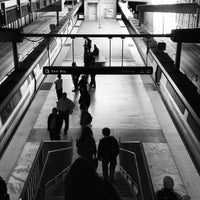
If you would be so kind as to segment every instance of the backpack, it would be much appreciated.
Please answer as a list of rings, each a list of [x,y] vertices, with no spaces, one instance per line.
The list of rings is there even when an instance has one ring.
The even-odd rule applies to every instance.
[[[93,118],[89,112],[88,111],[87,118],[87,124],[90,124],[91,123]]]
[[[89,112],[87,111],[82,111],[80,122],[80,123],[82,126],[86,126],[91,123],[93,118]]]

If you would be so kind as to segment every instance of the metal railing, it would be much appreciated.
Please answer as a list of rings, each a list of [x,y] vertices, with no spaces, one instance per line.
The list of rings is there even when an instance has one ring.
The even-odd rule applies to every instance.
[[[146,200],[148,196],[148,200],[154,200],[155,198],[154,189],[153,191],[153,186],[149,170],[143,147],[141,142],[135,141],[128,141],[124,142],[120,142],[120,170],[127,180],[127,181],[130,185],[137,195],[137,199],[140,200]]]
[[[68,169],[70,167],[72,159],[71,159],[73,152],[73,147],[68,147],[66,148],[60,149],[48,152],[48,153],[43,169],[41,173],[40,180],[39,180],[37,189],[32,199],[34,200],[37,199],[43,200],[45,199],[46,191],[50,185],[55,182],[55,180],[62,176]]]
[[[104,38],[108,40],[108,66],[111,67],[112,65],[112,52],[115,50],[112,47],[115,41],[112,39],[114,39],[118,38],[122,40],[120,42],[121,44],[119,48],[121,49],[121,57],[119,58],[121,61],[121,67],[125,66],[124,65],[125,59],[124,57],[125,39],[135,37],[143,37],[147,38],[156,37],[171,37],[171,34],[139,34],[141,35],[135,34],[92,34],[56,34],[52,33],[48,34],[37,34],[23,33],[20,35],[24,38],[39,37],[46,38],[46,40],[47,40],[54,37],[59,38],[65,37],[63,38],[71,38],[72,40],[71,44],[72,52],[72,62],[76,61],[75,60],[75,39],[78,38],[82,38],[83,40],[88,37],[97,39],[101,39]]]
[[[40,146],[36,155],[35,159],[33,163],[29,174],[25,183],[19,199],[22,200],[28,200],[32,199],[38,187],[38,183],[40,179],[40,176],[42,171],[43,161],[42,153],[43,142],[41,142]]]
[[[20,196],[19,200],[31,200],[38,199],[42,200],[45,199],[45,191],[51,184],[55,179],[60,177],[67,169],[71,164],[71,160],[73,152],[72,142],[60,142],[61,146],[65,145],[68,147],[62,148],[62,146],[59,150],[59,142],[54,142],[50,142],[45,145],[45,142],[41,142],[41,143],[32,166],[29,174],[26,181]],[[51,143],[53,144],[53,147],[49,147],[55,149],[57,143],[58,149],[49,151],[48,152],[48,147],[51,146]]]
[[[138,166],[136,157],[135,153],[125,149],[121,148],[120,149],[120,153],[119,158],[120,156],[120,166],[122,169],[124,174],[125,171],[127,182],[130,182],[131,186],[136,187],[138,191],[137,193],[135,190],[137,197],[137,199],[140,200],[144,200],[143,192],[141,183],[141,179],[140,179]]]

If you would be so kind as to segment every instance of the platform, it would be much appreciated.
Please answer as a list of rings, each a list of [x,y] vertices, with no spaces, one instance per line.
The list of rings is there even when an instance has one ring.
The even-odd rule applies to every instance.
[[[192,198],[192,200],[199,200],[200,196],[199,187],[200,179],[195,169],[172,121],[150,76],[148,75],[141,76],[137,75],[97,75],[96,80],[97,86],[95,90],[90,90],[91,100],[91,104],[89,110],[93,117],[92,128],[97,145],[99,140],[102,136],[101,131],[105,126],[111,128],[112,134],[118,139],[126,141],[133,140],[142,141],[145,151],[154,189],[155,191],[162,187],[162,180],[165,175],[169,175],[173,177],[175,181],[175,189],[182,194],[188,193]],[[17,193],[22,187],[31,164],[31,155],[35,153],[31,148],[35,149],[41,140],[49,140],[49,135],[47,131],[47,118],[51,111],[56,105],[57,98],[54,83],[56,75],[49,75],[45,80],[31,105],[23,119],[15,135],[0,162],[0,174],[5,178],[8,183],[9,192],[11,196],[11,200],[17,199]],[[79,92],[75,93],[72,92],[73,87],[72,80],[70,75],[63,75],[64,89],[70,99],[74,101],[76,106],[73,113],[70,117],[70,128],[67,136],[63,135],[63,129],[61,135],[62,140],[71,139],[74,141],[79,137],[81,128],[79,123],[80,117],[80,111],[78,103]],[[114,20],[101,21],[101,29],[97,21],[84,21],[79,25],[78,33],[86,33],[90,34],[98,32],[103,34],[110,33],[122,33],[122,29],[118,21]],[[144,64],[132,41],[130,40],[125,41],[124,60],[124,65],[139,66]],[[71,46],[64,46],[54,65],[60,65],[65,66],[72,58]],[[102,39],[94,38],[91,45],[96,44],[101,52],[104,52],[105,58],[105,65],[108,66],[109,60],[108,43],[108,39]],[[112,42],[113,47],[112,56],[113,61],[121,66],[121,40],[115,39]],[[75,45],[75,60],[81,60],[83,55],[83,40],[77,38],[74,43]],[[16,162],[23,151],[23,161],[24,165]],[[24,147],[29,149],[24,150]]]

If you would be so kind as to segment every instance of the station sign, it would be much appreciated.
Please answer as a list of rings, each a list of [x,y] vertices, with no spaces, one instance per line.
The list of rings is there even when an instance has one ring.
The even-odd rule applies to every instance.
[[[121,75],[132,74],[132,75],[152,74],[153,72],[153,68],[148,66],[141,66],[123,67],[119,67],[114,66],[110,67],[97,67],[93,68],[85,67],[62,67],[58,66],[50,67],[45,66],[44,68],[43,66],[43,74],[47,75],[62,74],[102,74],[107,75],[105,74],[116,75]]]

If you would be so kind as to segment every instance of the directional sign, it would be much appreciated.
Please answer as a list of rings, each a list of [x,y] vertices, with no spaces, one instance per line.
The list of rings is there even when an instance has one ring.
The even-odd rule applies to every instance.
[[[56,74],[106,74],[114,75],[117,74],[121,75],[130,74],[141,74],[139,75],[146,74],[152,74],[153,72],[153,68],[151,67],[141,66],[123,67],[97,67],[93,68],[85,67],[62,67],[58,66],[50,67],[45,66],[44,68],[43,66],[43,74],[47,75]]]

